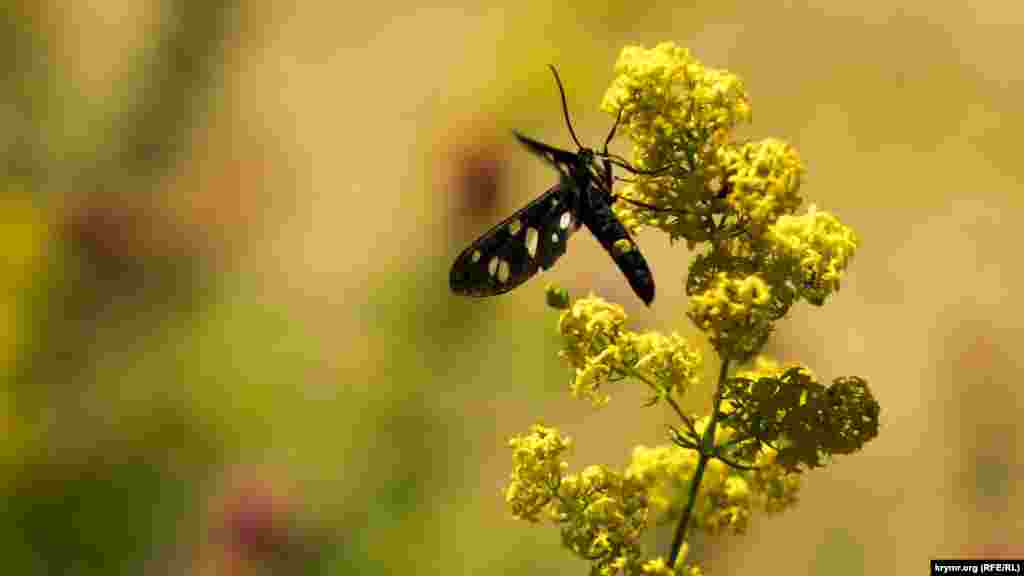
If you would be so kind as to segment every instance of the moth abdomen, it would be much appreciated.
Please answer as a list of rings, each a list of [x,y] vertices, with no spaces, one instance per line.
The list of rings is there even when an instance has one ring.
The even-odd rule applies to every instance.
[[[655,296],[655,288],[652,274],[646,261],[625,227],[616,217],[607,198],[591,194],[587,209],[582,211],[582,218],[584,223],[616,264],[634,291],[649,307]]]

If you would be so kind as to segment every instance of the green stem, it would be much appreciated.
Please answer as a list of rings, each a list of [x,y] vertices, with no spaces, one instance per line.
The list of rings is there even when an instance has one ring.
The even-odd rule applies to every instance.
[[[619,369],[622,373],[635,378],[643,382],[657,394],[659,392],[659,388],[656,383],[647,378],[644,374],[628,366],[624,366]],[[692,429],[692,424],[677,402],[672,398],[670,394],[666,394],[664,397],[666,401],[683,421]]]
[[[669,566],[674,568],[684,542],[687,529],[695,507],[699,488],[708,462],[714,455],[714,441],[722,398],[723,386],[728,374],[729,361],[726,357],[722,362],[714,398],[714,405],[709,423],[703,434],[701,448],[698,463],[691,482],[687,503],[676,529],[673,540],[669,560]]]

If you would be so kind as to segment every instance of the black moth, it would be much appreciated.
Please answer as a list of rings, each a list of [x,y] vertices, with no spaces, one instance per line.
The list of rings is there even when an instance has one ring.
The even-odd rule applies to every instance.
[[[649,306],[654,299],[655,289],[651,272],[642,254],[612,210],[613,163],[633,173],[654,174],[633,168],[624,160],[608,153],[607,148],[621,119],[621,112],[606,139],[601,153],[580,145],[569,119],[564,90],[556,70],[552,67],[561,97],[565,118],[571,135],[578,148],[576,153],[552,147],[514,131],[516,138],[532,152],[550,163],[560,173],[559,183],[478,238],[457,257],[450,271],[450,288],[457,294],[480,297],[498,295],[512,290],[539,272],[550,268],[565,253],[567,240],[584,223],[624,274],[636,295]]]

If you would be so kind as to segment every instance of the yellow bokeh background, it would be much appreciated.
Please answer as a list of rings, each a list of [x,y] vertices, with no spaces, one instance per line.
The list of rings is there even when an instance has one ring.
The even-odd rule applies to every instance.
[[[623,384],[604,411],[567,398],[568,371],[557,362],[556,315],[544,306],[543,283],[556,280],[576,295],[591,290],[627,306],[635,327],[690,333],[683,282],[690,253],[650,230],[638,238],[659,285],[654,307],[644,310],[596,242],[583,232],[557,267],[500,299],[468,301],[447,290],[448,267],[466,242],[555,182],[552,171],[513,143],[512,128],[560,147],[571,147],[547,63],[559,67],[580,139],[598,144],[613,120],[597,109],[622,46],[674,41],[707,65],[739,74],[752,97],[754,121],[740,136],[791,141],[808,167],[803,194],[856,229],[863,241],[839,293],[822,308],[799,306],[778,327],[768,350],[784,361],[802,361],[824,380],[849,374],[866,377],[883,408],[881,435],[861,452],[807,475],[799,506],[777,517],[757,518],[747,536],[699,540],[691,549],[711,574],[892,574],[924,571],[930,557],[1024,556],[1021,402],[1014,348],[1024,340],[1021,305],[1013,300],[1024,279],[1018,262],[1024,227],[1012,221],[1024,205],[1020,134],[1024,133],[1024,5],[1010,2],[800,2],[411,4],[407,2],[108,2],[10,2],[0,36],[6,81],[0,89],[0,180],[2,429],[0,551],[10,574],[494,574],[581,573],[587,566],[560,549],[557,531],[514,521],[502,506],[501,489],[511,469],[506,440],[539,419],[575,437],[574,467],[596,462],[624,468],[633,445],[664,443],[669,415],[642,406],[644,390]]]

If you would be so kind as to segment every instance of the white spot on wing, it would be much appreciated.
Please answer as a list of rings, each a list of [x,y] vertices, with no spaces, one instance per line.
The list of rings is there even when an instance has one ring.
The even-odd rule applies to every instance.
[[[493,277],[497,272],[498,267],[499,263],[499,259],[496,256],[491,258],[488,264],[488,271],[489,275]]]
[[[506,282],[509,278],[510,274],[510,267],[508,261],[501,260],[498,267],[497,276],[499,282],[502,283]]]
[[[521,222],[517,219],[511,222],[508,227],[509,233],[513,236],[517,235],[520,230],[521,230],[522,226]]]
[[[481,258],[481,254],[479,250],[474,250],[471,256],[471,260],[474,264],[478,262]]]
[[[558,242],[560,237],[559,236],[557,232],[553,232],[551,236],[552,242],[556,243]]]
[[[566,212],[562,214],[559,224],[563,230],[568,229],[571,223],[572,219],[570,212]]]
[[[536,255],[539,237],[539,233],[537,229],[532,227],[528,227],[526,232],[525,241],[526,248],[530,257],[534,258]]]

